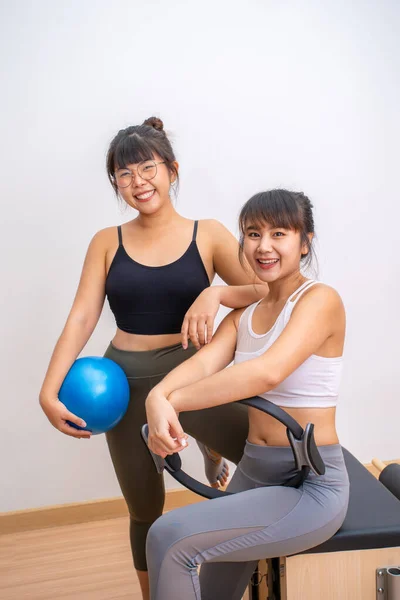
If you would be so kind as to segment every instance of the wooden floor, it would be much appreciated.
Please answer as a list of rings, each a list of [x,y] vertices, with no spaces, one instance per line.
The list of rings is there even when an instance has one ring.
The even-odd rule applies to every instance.
[[[128,530],[128,517],[122,517],[79,524],[75,524],[10,534],[0,536],[0,600],[141,600],[140,589],[133,566],[130,552]],[[244,598],[248,598],[247,592]]]
[[[128,518],[120,518],[111,520],[58,527],[2,536],[0,538],[0,600],[115,600],[119,599],[142,600],[130,553],[128,534]]]
[[[132,562],[129,543],[127,518],[120,518],[75,525],[71,525],[0,536],[0,600],[141,600],[141,593]],[[243,600],[249,599],[247,593]]]

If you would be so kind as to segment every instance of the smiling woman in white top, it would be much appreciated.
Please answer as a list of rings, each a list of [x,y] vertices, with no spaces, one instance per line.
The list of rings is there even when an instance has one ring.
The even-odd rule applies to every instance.
[[[298,488],[285,486],[292,480],[295,470],[292,451],[283,425],[268,415],[250,407],[248,439],[243,457],[228,487],[232,495],[173,511],[161,517],[150,529],[147,545],[151,599],[158,600],[214,598],[234,600],[241,598],[258,559],[297,553],[324,542],[338,530],[346,515],[349,493],[349,482],[335,426],[335,413],[342,368],[342,356],[345,332],[345,311],[338,293],[329,286],[304,276],[301,267],[312,259],[314,224],[311,201],[303,194],[278,189],[254,195],[243,207],[240,216],[241,250],[257,277],[269,285],[269,293],[260,301],[244,309],[233,311],[222,322],[211,343],[166,376],[150,393],[146,401],[150,449],[161,456],[182,450],[187,444],[187,437],[179,421],[179,413],[221,405],[258,395],[283,408],[305,429],[308,423],[314,423],[315,441],[325,466],[325,474],[310,473]]]

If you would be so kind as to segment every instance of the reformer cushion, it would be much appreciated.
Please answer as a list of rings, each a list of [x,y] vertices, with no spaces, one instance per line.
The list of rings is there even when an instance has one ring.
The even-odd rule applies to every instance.
[[[333,537],[322,544],[303,553],[318,553],[395,547],[400,546],[400,501],[390,492],[347,450],[343,449],[346,466],[349,474],[350,484],[350,495],[348,512],[341,528]]]

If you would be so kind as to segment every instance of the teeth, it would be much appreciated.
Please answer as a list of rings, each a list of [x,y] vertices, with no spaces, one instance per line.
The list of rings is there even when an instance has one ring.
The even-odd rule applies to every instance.
[[[147,199],[148,198],[153,194],[154,190],[147,192],[141,195],[137,195],[136,197],[141,200]]]
[[[279,259],[268,259],[264,260],[262,259],[258,259],[260,263],[265,264],[270,264],[278,262]]]

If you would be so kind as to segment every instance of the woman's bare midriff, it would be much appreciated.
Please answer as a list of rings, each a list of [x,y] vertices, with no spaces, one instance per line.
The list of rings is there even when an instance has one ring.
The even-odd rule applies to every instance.
[[[339,443],[335,426],[335,407],[329,408],[284,408],[284,410],[296,420],[304,429],[308,423],[313,423],[315,427],[314,431],[316,444],[319,446],[337,444]],[[272,446],[288,446],[289,442],[286,433],[286,428],[274,418],[253,408],[249,408],[249,428],[248,441],[254,444]]]
[[[146,351],[171,346],[181,342],[181,333],[172,334],[152,335],[145,335],[131,334],[118,329],[111,343],[118,349],[126,351]]]

